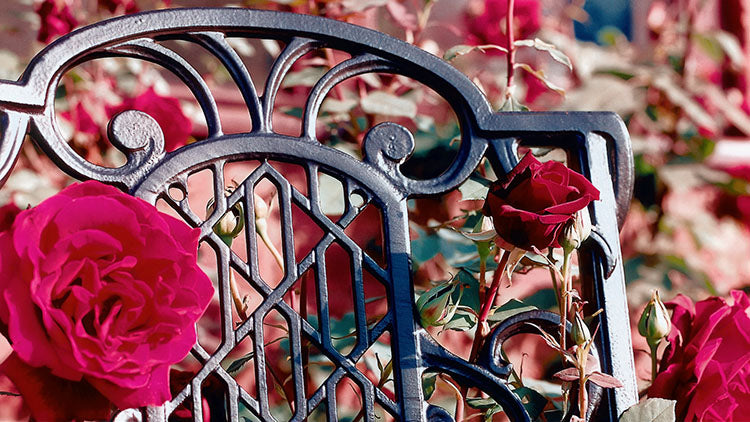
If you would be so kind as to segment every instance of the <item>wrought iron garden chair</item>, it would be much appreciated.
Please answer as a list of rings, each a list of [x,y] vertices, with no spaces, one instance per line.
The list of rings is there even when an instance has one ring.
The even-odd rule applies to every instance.
[[[222,384],[226,417],[234,422],[247,413],[257,420],[273,420],[265,372],[264,317],[274,310],[288,323],[288,353],[294,387],[292,420],[303,420],[320,405],[329,420],[337,420],[336,385],[345,377],[355,382],[361,393],[364,420],[375,420],[375,406],[397,421],[452,420],[446,411],[425,402],[421,376],[428,370],[446,373],[463,385],[479,388],[497,401],[512,420],[530,420],[522,403],[507,385],[509,366],[497,352],[504,339],[521,332],[529,332],[528,320],[549,327],[555,319],[545,312],[531,312],[500,324],[475,365],[446,351],[421,327],[414,308],[407,199],[444,193],[462,184],[485,156],[498,175],[508,171],[517,163],[516,146],[551,146],[566,149],[570,162],[598,187],[602,198],[589,207],[596,230],[579,254],[585,298],[602,311],[597,341],[602,369],[618,378],[625,387],[602,392],[595,420],[614,420],[637,399],[624,278],[618,236],[631,196],[633,175],[630,143],[624,124],[615,114],[596,112],[494,112],[479,89],[449,63],[398,39],[361,27],[317,17],[242,9],[175,9],[129,15],[88,26],[57,40],[37,55],[17,82],[0,81],[1,142],[0,147],[0,177],[6,181],[28,131],[37,145],[63,170],[77,179],[93,179],[112,184],[151,203],[164,200],[190,225],[201,228],[201,239],[216,252],[221,313],[221,345],[213,352],[196,343],[191,354],[203,365],[189,384],[164,406],[142,409],[145,420],[165,421],[181,402],[192,402],[196,420],[201,420],[201,385],[211,376]],[[61,74],[83,62],[104,57],[128,57],[154,62],[178,76],[189,88],[199,104],[208,127],[208,138],[169,153],[164,152],[164,137],[156,121],[142,112],[126,111],[113,118],[108,129],[111,142],[127,156],[127,163],[117,168],[105,168],[86,161],[73,150],[62,134],[55,116],[55,96]],[[395,123],[382,123],[368,130],[362,160],[320,143],[316,137],[316,124],[323,100],[335,86],[354,76],[375,73],[405,75],[431,88],[452,106],[460,126],[460,147],[449,169],[436,177],[421,181],[405,176],[400,167],[415,149],[415,139],[405,127]],[[278,190],[285,276],[273,287],[259,275],[257,257],[258,245],[254,235],[246,237],[249,260],[240,259],[212,230],[222,216],[238,204],[244,204],[246,225],[252,227],[254,219],[254,188],[265,179]],[[339,50],[351,56],[326,72],[313,86],[303,108],[301,136],[285,136],[274,131],[272,113],[283,78],[303,55],[321,47]],[[243,95],[253,127],[248,133],[224,135],[213,95],[197,70],[166,43],[175,40],[201,45],[224,65]],[[329,325],[326,250],[336,242],[350,257],[356,334],[353,348],[344,352],[335,347]],[[257,92],[249,71],[227,39],[233,37],[279,40],[286,46],[272,65],[261,96]],[[394,398],[362,374],[358,361],[379,337],[390,335]],[[377,209],[383,225],[383,263],[350,238],[346,228],[369,203]],[[245,337],[253,341],[257,389],[254,395],[239,386],[221,363]],[[262,296],[262,301],[242,325],[233,324],[230,280],[233,270]],[[305,272],[312,274],[319,305],[316,325],[293,309],[284,298]],[[188,206],[188,176],[207,169],[213,181],[214,209],[203,220]],[[305,256],[295,257],[292,206],[300,209],[324,231],[319,241]],[[315,391],[306,391],[301,348],[311,344],[332,363],[332,372]],[[319,172],[334,177],[344,186],[344,214],[335,222],[321,210]],[[364,274],[382,284],[387,295],[388,311],[375,325],[368,324],[363,283]],[[257,162],[257,167],[226,197],[225,165],[245,161]],[[301,167],[306,175],[304,189],[289,182],[277,163],[289,163]]]

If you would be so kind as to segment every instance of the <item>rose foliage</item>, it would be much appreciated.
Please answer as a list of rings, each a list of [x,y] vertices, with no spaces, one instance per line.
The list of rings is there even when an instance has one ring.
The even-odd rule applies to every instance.
[[[204,312],[213,295],[212,283],[196,264],[199,231],[170,216],[160,213],[152,205],[98,182],[90,181],[70,186],[32,209],[18,212],[14,219],[4,217],[3,221],[14,222],[0,234],[0,271],[5,277],[0,287],[0,319],[6,326],[13,353],[1,368],[15,384],[38,420],[81,418],[106,418],[111,404],[119,408],[159,405],[170,399],[169,366],[183,359],[196,341],[195,323]]]
[[[512,246],[527,250],[542,249],[549,247],[559,247],[558,238],[564,224],[574,218],[575,213],[583,209],[593,201],[599,199],[599,191],[582,175],[557,162],[549,161],[542,163],[529,153],[525,155],[516,167],[509,173],[490,185],[485,207],[486,214],[492,216],[494,225],[499,237]]]
[[[743,291],[732,291],[733,304],[720,297],[712,297],[694,304],[687,296],[680,295],[665,305],[673,310],[672,320],[673,328],[668,337],[670,345],[664,353],[659,373],[648,392],[649,396],[677,400],[676,412],[677,420],[726,421],[744,421],[750,412],[750,334],[750,299]]]

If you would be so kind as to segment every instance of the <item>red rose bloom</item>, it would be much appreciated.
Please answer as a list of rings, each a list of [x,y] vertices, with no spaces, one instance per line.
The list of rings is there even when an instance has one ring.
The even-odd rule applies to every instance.
[[[717,421],[726,422],[747,420],[750,410],[750,333],[750,300],[744,292],[732,291],[733,304],[729,304],[723,298],[713,297],[693,304],[689,298],[679,295],[665,306],[673,310],[672,320],[673,328],[668,337],[669,345],[664,354],[660,367],[660,371],[648,392],[649,396],[677,400],[676,410],[677,420],[692,421]]]
[[[0,319],[8,327],[8,338],[14,351],[3,368],[29,404],[36,419],[91,418],[90,407],[109,409],[91,394],[80,395],[81,414],[56,414],[40,405],[60,398],[36,397],[58,393],[50,380],[56,379],[69,390],[96,391],[119,408],[159,405],[170,399],[169,384],[169,366],[183,359],[196,341],[195,323],[205,310],[213,295],[212,283],[196,264],[199,231],[170,216],[159,212],[152,205],[99,182],[90,181],[70,186],[34,208],[19,212],[11,227],[0,234],[0,271],[4,278],[0,286]]]
[[[559,247],[558,236],[564,223],[574,218],[575,213],[586,207],[593,201],[599,199],[599,191],[583,176],[560,163],[552,161],[541,163],[528,152],[510,173],[490,185],[485,207],[485,213],[491,216],[498,235],[502,240],[516,247],[527,250],[542,249],[549,247]]]
[[[162,96],[156,93],[151,86],[148,90],[133,98],[127,98],[120,105],[106,108],[107,115],[111,117],[120,112],[127,110],[137,110],[145,113],[154,118],[161,128],[164,134],[165,150],[169,152],[177,149],[185,144],[192,131],[192,122],[183,113],[179,101],[175,98]]]
[[[37,38],[37,40],[46,44],[58,36],[67,34],[79,24],[73,16],[66,0],[44,0],[36,6],[35,11],[40,17],[41,22]]]

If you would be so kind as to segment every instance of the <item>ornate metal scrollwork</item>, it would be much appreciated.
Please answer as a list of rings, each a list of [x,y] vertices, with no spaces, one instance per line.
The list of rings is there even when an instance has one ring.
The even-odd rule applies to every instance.
[[[592,303],[604,310],[599,340],[602,368],[618,377],[626,387],[603,397],[599,420],[612,420],[637,399],[617,233],[632,192],[632,158],[627,134],[617,115],[605,113],[494,113],[478,88],[449,64],[413,46],[371,30],[315,17],[239,9],[177,9],[131,15],[83,28],[55,42],[38,55],[18,82],[0,82],[3,136],[0,145],[0,180],[5,180],[17,156],[28,124],[35,141],[64,171],[79,179],[95,179],[116,185],[152,203],[163,199],[188,223],[201,229],[202,240],[213,248],[217,256],[222,318],[220,348],[210,353],[197,343],[192,354],[203,366],[191,383],[164,406],[146,410],[148,420],[165,420],[181,403],[191,399],[196,420],[201,420],[201,383],[212,375],[226,387],[227,418],[239,421],[239,403],[260,420],[271,420],[264,366],[263,318],[274,310],[288,323],[290,360],[295,388],[292,420],[302,420],[324,402],[328,419],[336,420],[336,384],[348,376],[362,391],[364,419],[372,422],[376,403],[394,420],[451,420],[445,411],[424,402],[420,377],[429,367],[451,374],[457,381],[478,386],[498,401],[513,420],[529,420],[521,402],[506,385],[507,365],[497,359],[494,347],[518,329],[518,325],[497,330],[478,367],[448,353],[421,330],[415,319],[411,282],[407,197],[444,193],[462,184],[485,156],[498,174],[511,169],[517,161],[513,151],[518,142],[565,147],[602,192],[602,201],[593,206],[592,217],[600,229],[582,262],[589,268]],[[117,169],[94,165],[75,153],[60,133],[54,110],[54,93],[63,72],[83,62],[101,57],[130,57],[154,62],[178,76],[192,91],[208,124],[208,138],[165,155],[162,131],[152,118],[138,111],[125,111],[111,120],[108,133],[113,144],[127,155],[127,163]],[[364,162],[322,144],[316,140],[315,125],[323,99],[334,86],[352,77],[373,72],[405,75],[424,84],[446,99],[458,118],[462,140],[455,159],[444,173],[432,179],[418,180],[405,176],[399,167],[414,150],[414,136],[396,122],[377,125],[365,135]],[[351,258],[357,335],[353,349],[344,355],[332,345],[326,306],[321,306],[317,328],[282,300],[304,272],[313,271],[319,304],[328,303],[325,252],[333,242],[339,242]],[[212,228],[236,203],[245,207],[245,227],[254,227],[254,187],[262,180],[269,180],[278,191],[282,226],[284,277],[272,287],[259,276],[257,258],[258,245],[254,235],[247,235],[248,259],[244,261],[220,240]],[[302,55],[319,48],[338,49],[352,56],[326,72],[313,87],[304,107],[301,137],[288,137],[273,132],[272,113],[281,82]],[[251,119],[252,131],[242,134],[223,135],[216,102],[204,80],[188,61],[162,43],[171,40],[187,41],[203,47],[224,65],[241,92]],[[250,73],[226,39],[233,36],[276,39],[287,44],[271,68],[262,95],[258,95]],[[357,361],[385,332],[391,337],[396,397],[392,399],[357,369]],[[384,232],[385,265],[381,265],[347,235],[346,229],[368,203],[380,210]],[[243,338],[253,338],[258,394],[252,395],[238,385],[220,363]],[[203,220],[187,204],[187,200],[171,198],[168,188],[177,188],[187,196],[189,175],[202,170],[210,170],[214,186],[214,209]],[[237,271],[263,298],[262,304],[237,328],[232,323],[230,272]],[[302,341],[312,343],[336,368],[316,391],[306,391],[302,380]],[[303,210],[326,234],[302,260],[295,259],[292,205]],[[334,176],[344,186],[345,214],[335,223],[321,211],[318,171]],[[388,311],[373,327],[365,322],[362,277],[368,271],[387,291]],[[224,196],[224,168],[227,163],[251,160],[260,163],[229,196]],[[306,173],[307,193],[297,190],[272,161],[298,164]],[[355,193],[363,199],[362,205],[351,202]]]

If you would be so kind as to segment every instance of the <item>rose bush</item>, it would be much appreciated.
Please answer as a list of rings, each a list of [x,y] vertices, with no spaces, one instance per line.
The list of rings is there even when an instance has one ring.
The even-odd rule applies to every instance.
[[[649,396],[677,400],[676,410],[677,420],[692,421],[734,421],[745,420],[750,411],[750,336],[750,299],[743,291],[732,291],[733,304],[720,297],[712,297],[694,304],[688,297],[680,295],[665,305],[673,310],[672,320],[673,328],[668,338],[670,345],[665,351],[657,377],[648,391]]]
[[[535,248],[559,247],[558,239],[562,226],[568,221],[574,218],[575,213],[583,209],[593,201],[599,199],[599,191],[583,176],[560,163],[552,161],[541,163],[528,152],[511,172],[490,185],[485,207],[485,214],[491,216],[498,235],[503,241],[513,246],[527,250]]]
[[[7,328],[7,336],[14,351],[2,368],[16,385],[37,419],[62,419],[79,416],[70,402],[77,397],[81,408],[109,409],[108,403],[88,394],[76,396],[76,390],[96,391],[119,408],[159,405],[170,399],[169,366],[183,359],[196,341],[195,323],[205,310],[213,295],[212,283],[196,264],[199,231],[170,216],[160,213],[150,204],[95,181],[70,186],[32,209],[18,212],[11,226],[0,234],[0,271],[5,277],[0,287],[0,318]],[[60,415],[44,406],[56,385],[66,385],[72,392],[66,405],[73,408]]]

